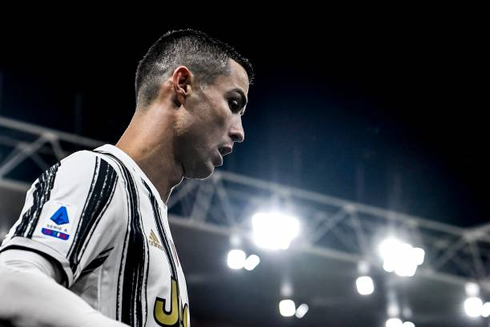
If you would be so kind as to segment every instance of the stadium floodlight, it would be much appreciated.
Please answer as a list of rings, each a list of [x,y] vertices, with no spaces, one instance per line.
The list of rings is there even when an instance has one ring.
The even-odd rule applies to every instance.
[[[404,323],[403,321],[402,327],[415,327],[415,324],[414,323],[409,321],[405,321]]]
[[[259,265],[260,261],[260,257],[254,254],[252,255],[251,255],[245,260],[244,267],[246,270],[251,271],[256,268]]]
[[[295,315],[296,309],[294,301],[290,300],[291,299],[288,299],[280,301],[279,306],[279,310],[281,315],[285,317],[291,317]]]
[[[398,318],[391,318],[386,321],[386,327],[402,327],[402,321]]]
[[[227,263],[229,267],[229,268],[237,270],[238,269],[242,269],[244,266],[246,259],[246,255],[244,251],[237,249],[235,249],[228,252]]]
[[[410,244],[402,242],[394,238],[388,238],[381,243],[379,249],[380,255],[384,261],[383,265],[383,269],[388,272],[395,272],[397,275],[405,277],[410,277],[414,276],[418,266],[424,262],[425,252],[422,248],[415,248]]]
[[[474,318],[478,317],[482,314],[483,308],[483,303],[481,299],[477,297],[470,297],[466,299],[464,303],[464,307],[466,314],[470,317]]]
[[[295,316],[299,319],[300,319],[304,317],[308,311],[309,310],[309,306],[307,304],[303,303],[297,308]]]
[[[372,278],[368,276],[362,276],[358,278],[357,277],[356,283],[357,289],[360,295],[369,295],[373,293],[374,291],[374,284]]]
[[[257,246],[268,249],[279,249],[284,250],[288,249],[291,242],[299,234],[300,226],[298,219],[292,216],[282,214],[280,213],[275,212],[271,213],[257,213],[252,216],[253,233],[253,237]]]

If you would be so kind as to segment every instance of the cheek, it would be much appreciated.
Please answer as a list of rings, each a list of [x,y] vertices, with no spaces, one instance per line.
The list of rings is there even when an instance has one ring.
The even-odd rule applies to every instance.
[[[175,136],[180,137],[188,133],[189,130],[192,130],[192,126],[194,123],[192,116],[187,114],[186,115],[184,111],[184,114],[177,116],[177,117],[173,123],[172,127]]]
[[[227,105],[228,104],[223,104],[221,103],[219,107],[216,108],[216,114],[214,117],[214,124],[215,128],[220,130],[221,131],[227,128],[229,124],[230,125],[232,117],[232,114],[230,110]]]

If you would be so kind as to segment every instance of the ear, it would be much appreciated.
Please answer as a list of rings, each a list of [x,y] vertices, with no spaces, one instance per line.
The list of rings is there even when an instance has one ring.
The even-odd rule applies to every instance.
[[[172,75],[172,83],[174,94],[174,100],[175,105],[179,107],[184,104],[187,98],[192,92],[192,87],[194,78],[192,73],[187,67],[183,66],[178,66],[174,71]]]

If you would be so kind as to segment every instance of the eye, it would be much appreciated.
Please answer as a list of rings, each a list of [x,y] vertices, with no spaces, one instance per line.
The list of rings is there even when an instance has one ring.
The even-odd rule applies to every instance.
[[[237,112],[240,111],[241,108],[240,101],[234,98],[232,98],[228,100],[228,104],[230,108],[233,112]]]

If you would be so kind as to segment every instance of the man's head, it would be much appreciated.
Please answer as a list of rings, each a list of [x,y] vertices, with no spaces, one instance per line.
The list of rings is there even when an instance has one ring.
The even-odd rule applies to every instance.
[[[218,75],[230,75],[230,59],[241,65],[245,69],[251,85],[253,78],[253,68],[247,59],[243,57],[230,46],[199,31],[188,29],[168,32],[159,38],[150,48],[138,65],[135,82],[137,105],[138,110],[144,108],[151,104],[157,97],[161,83],[170,76],[178,66],[185,66],[193,73],[196,83],[203,87],[213,83]]]
[[[166,140],[170,132],[172,139],[171,152],[176,163],[181,166],[184,176],[188,178],[205,178],[212,174],[214,167],[222,164],[223,156],[231,152],[234,142],[243,142],[244,132],[241,119],[246,106],[248,90],[253,74],[251,64],[227,44],[212,38],[201,32],[190,30],[182,30],[167,33],[154,44],[139,64],[136,77],[137,111],[143,114],[149,110],[153,112],[151,116],[157,118],[164,117],[173,123],[169,131],[165,131]],[[157,136],[160,131],[155,131]]]

